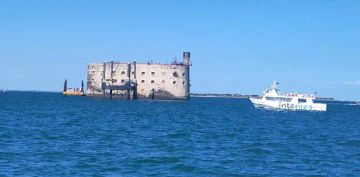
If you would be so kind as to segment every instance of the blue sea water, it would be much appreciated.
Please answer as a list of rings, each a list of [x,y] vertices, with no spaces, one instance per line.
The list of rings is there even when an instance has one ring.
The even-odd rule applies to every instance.
[[[328,103],[328,112],[309,112],[277,111],[254,108],[248,99],[200,98],[193,98],[189,101],[144,101],[104,100],[85,97],[65,97],[57,93],[8,92],[0,97],[0,175],[9,176],[360,176],[360,106],[339,102]]]

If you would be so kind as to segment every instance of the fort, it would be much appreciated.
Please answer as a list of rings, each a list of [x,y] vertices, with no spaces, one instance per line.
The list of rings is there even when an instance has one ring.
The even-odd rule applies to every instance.
[[[97,96],[124,99],[153,99],[176,100],[188,100],[190,97],[190,68],[191,64],[190,59],[190,52],[183,52],[183,62],[174,62],[170,64],[157,64],[149,62],[147,63],[136,63],[136,61],[130,63],[116,62],[112,61],[100,63],[90,64],[88,66],[87,83],[87,96]]]

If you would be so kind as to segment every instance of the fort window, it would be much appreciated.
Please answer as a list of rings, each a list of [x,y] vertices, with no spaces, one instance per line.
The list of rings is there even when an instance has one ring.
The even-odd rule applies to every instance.
[[[132,72],[132,75],[134,75],[134,72]]]
[[[151,80],[151,83],[154,83],[154,80]]]
[[[143,80],[141,80],[141,83],[145,83],[145,81]]]
[[[176,81],[173,81],[173,84],[176,84]]]
[[[178,73],[176,72],[174,72],[173,75],[173,77],[178,77]]]
[[[183,73],[182,76],[185,76],[185,73]]]
[[[123,79],[122,78],[121,83],[124,83],[126,81]]]
[[[185,85],[185,81],[183,81],[183,85]]]
[[[145,72],[140,73],[143,75],[145,75]]]
[[[155,75],[155,72],[151,72],[152,75]]]
[[[121,74],[124,75],[125,73],[125,71],[122,71]]]

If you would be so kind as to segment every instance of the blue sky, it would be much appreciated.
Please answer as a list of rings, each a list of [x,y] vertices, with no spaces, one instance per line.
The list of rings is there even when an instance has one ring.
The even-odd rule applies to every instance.
[[[0,88],[23,90],[33,90],[56,91],[62,89],[63,80],[67,78],[72,86],[77,86],[82,79],[86,80],[87,64],[107,60],[113,60],[146,62],[150,60],[161,62],[171,62],[175,56],[181,60],[183,51],[190,51],[193,65],[191,73],[192,81],[192,92],[213,93],[261,94],[262,90],[271,84],[273,80],[278,80],[283,91],[313,92],[318,91],[320,95],[349,100],[360,99],[360,1],[321,0],[281,1],[262,1],[258,0],[240,1],[181,0],[145,1],[132,0],[124,1],[90,1],[86,0],[66,1],[33,1],[18,1],[2,0],[0,6]]]

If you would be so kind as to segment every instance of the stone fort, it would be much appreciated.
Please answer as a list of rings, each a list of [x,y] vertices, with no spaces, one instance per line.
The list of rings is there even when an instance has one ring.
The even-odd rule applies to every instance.
[[[148,62],[149,63],[136,63],[135,61],[131,63],[115,62],[113,61],[95,64],[88,64],[87,91],[87,96],[97,96],[113,98],[128,99],[153,99],[176,100],[188,100],[190,96],[190,52],[183,52],[183,61],[179,63],[177,61],[170,64],[160,64]]]

